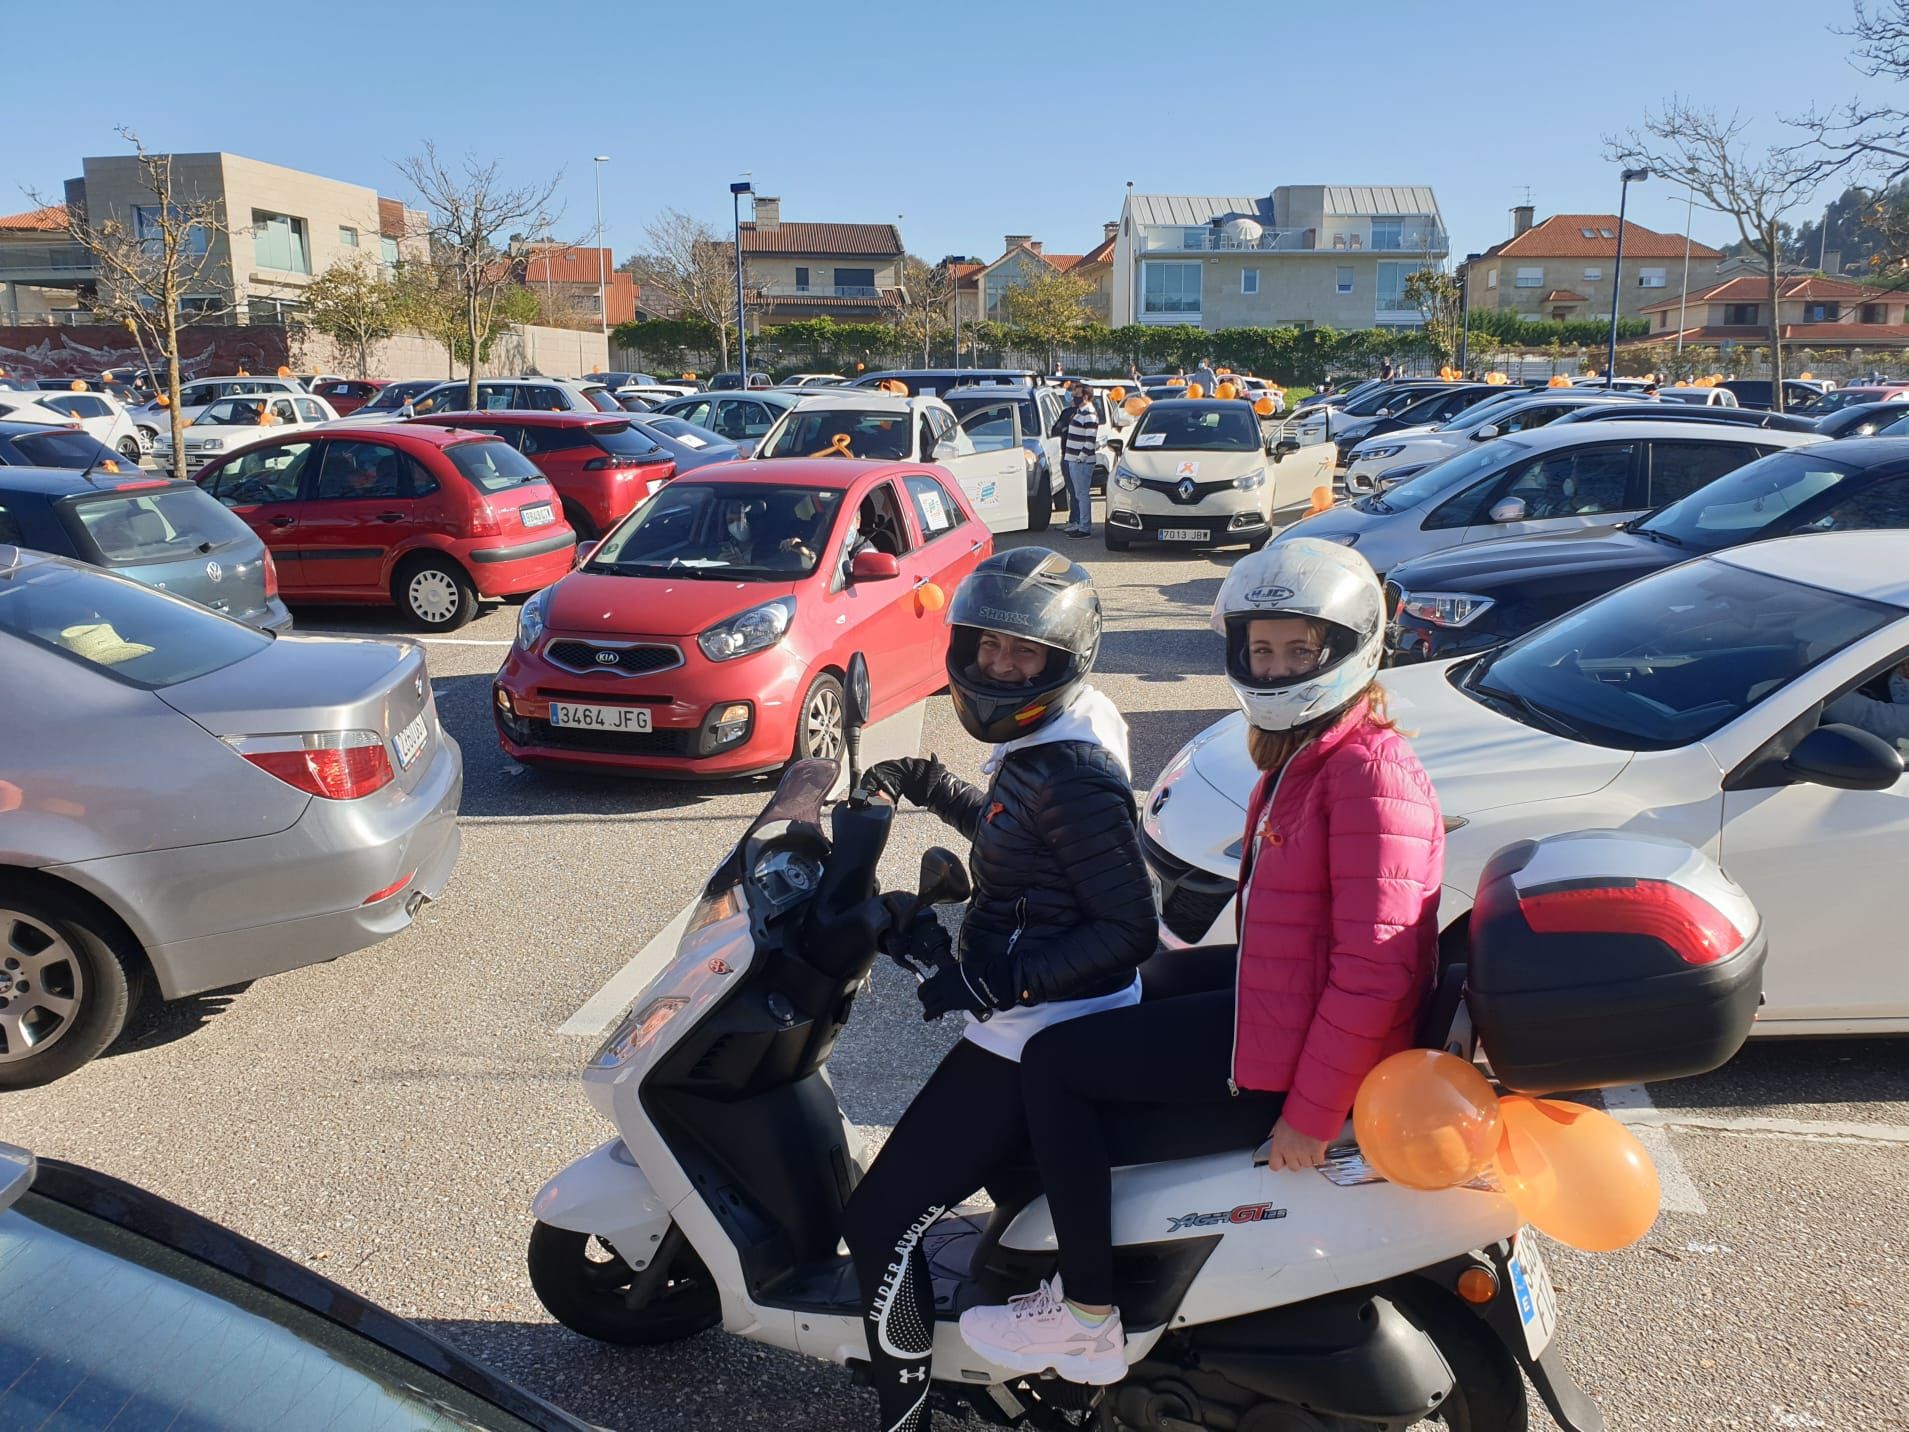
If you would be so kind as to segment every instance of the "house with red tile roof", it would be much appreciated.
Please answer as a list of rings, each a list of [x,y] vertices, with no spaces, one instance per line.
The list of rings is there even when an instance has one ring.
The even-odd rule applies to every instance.
[[[1611,310],[1619,219],[1613,214],[1559,214],[1534,223],[1531,205],[1514,208],[1514,236],[1466,262],[1460,269],[1473,310],[1495,309],[1542,321],[1608,317]],[[1716,283],[1720,251],[1679,234],[1662,233],[1627,220],[1623,225],[1623,269],[1619,313],[1634,317],[1657,300],[1683,293],[1686,250],[1689,256],[1689,282],[1691,291]]]
[[[521,241],[515,246],[524,261],[512,270],[516,282],[544,297],[547,317],[567,312],[587,321],[589,327],[596,328],[604,317],[598,306],[600,276],[608,326],[613,327],[635,319],[639,300],[639,286],[630,272],[618,270],[611,249],[591,246],[564,245],[540,241]]]
[[[1777,311],[1784,344],[1816,348],[1909,347],[1909,294],[1868,287],[1848,280],[1811,275],[1779,277]],[[1766,276],[1741,275],[1692,293],[1681,304],[1675,296],[1645,306],[1640,312],[1651,321],[1649,343],[1675,342],[1681,330],[1685,344],[1758,346],[1769,344],[1770,284]]]
[[[996,322],[1012,322],[1012,292],[1041,276],[1062,272],[1084,279],[1093,286],[1086,302],[1096,322],[1107,323],[1110,315],[1112,259],[1118,227],[1117,223],[1105,223],[1102,241],[1085,253],[1055,253],[1046,251],[1043,243],[1029,235],[1006,235],[1002,256],[980,268],[975,277],[975,312],[963,311],[964,320],[980,318]]]
[[[739,225],[746,282],[761,304],[750,313],[751,324],[775,324],[826,316],[842,323],[876,321],[891,313],[898,302],[904,249],[898,227],[894,224],[782,221],[779,197],[756,196],[753,218]],[[725,253],[734,254],[729,244],[723,243]]]

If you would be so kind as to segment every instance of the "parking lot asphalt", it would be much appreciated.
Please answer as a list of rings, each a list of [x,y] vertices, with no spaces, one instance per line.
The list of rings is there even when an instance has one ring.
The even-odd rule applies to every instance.
[[[874,1400],[838,1370],[711,1332],[670,1348],[616,1349],[590,1343],[548,1320],[523,1268],[531,1198],[547,1177],[610,1133],[585,1100],[577,1073],[598,1037],[556,1032],[690,899],[773,787],[770,778],[706,785],[527,772],[498,751],[488,711],[489,680],[511,639],[517,609],[503,605],[427,648],[441,713],[467,758],[462,861],[443,897],[404,934],[359,955],[166,1007],[142,1020],[119,1048],[61,1083],[0,1101],[0,1137],[130,1179],[216,1219],[416,1320],[585,1419],[618,1429],[874,1428]],[[1613,1097],[1612,1105],[1646,1137],[1665,1177],[1666,1211],[1640,1246],[1596,1257],[1551,1247],[1568,1362],[1616,1428],[1909,1428],[1909,1219],[1909,1039],[1754,1043],[1719,1073]],[[1114,557],[1101,544],[1054,534],[1047,543],[1087,561],[1109,615],[1097,680],[1129,717],[1136,785],[1144,790],[1180,744],[1233,706],[1206,613],[1232,557],[1144,550]],[[883,1135],[957,1031],[923,1024],[902,974],[883,965],[832,1059],[833,1081],[851,1118]],[[885,886],[910,885],[921,851],[949,835],[930,815],[901,814],[881,873]],[[939,697],[929,703],[921,747],[972,779],[983,755]],[[399,635],[395,612],[301,610],[301,630]],[[1533,1426],[1552,1425],[1533,1399]]]

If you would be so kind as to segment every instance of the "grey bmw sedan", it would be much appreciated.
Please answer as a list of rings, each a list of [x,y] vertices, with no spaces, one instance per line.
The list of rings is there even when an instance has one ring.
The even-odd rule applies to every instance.
[[[348,954],[399,932],[446,885],[460,848],[461,750],[439,724],[422,648],[403,642],[273,635],[161,591],[64,558],[2,545],[0,552],[0,938],[0,1089],[42,1084],[73,1071],[110,1045],[145,996],[169,1000]]]

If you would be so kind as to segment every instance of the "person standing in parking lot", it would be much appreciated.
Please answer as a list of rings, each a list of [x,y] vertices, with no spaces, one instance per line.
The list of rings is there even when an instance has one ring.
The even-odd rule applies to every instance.
[[[1382,358],[1379,368],[1379,381],[1391,381],[1395,375],[1395,365],[1392,357],[1388,354]]]
[[[1066,530],[1073,535],[1083,537],[1091,536],[1092,477],[1099,444],[1099,419],[1093,403],[1091,391],[1084,382],[1075,388],[1073,407],[1069,410],[1063,434],[1062,458],[1069,503],[1069,518]]]
[[[1199,367],[1193,377],[1192,381],[1201,385],[1203,389],[1203,396],[1210,398],[1215,395],[1218,384],[1218,378],[1212,363],[1212,358],[1203,358]]]

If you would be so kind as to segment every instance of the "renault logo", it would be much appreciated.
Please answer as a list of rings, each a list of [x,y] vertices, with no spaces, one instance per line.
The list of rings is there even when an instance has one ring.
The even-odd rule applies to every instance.
[[[595,654],[595,661],[601,665],[613,665],[618,663],[620,657],[616,651],[600,650]]]
[[[221,565],[215,561],[209,561],[205,569],[208,580],[215,584],[219,583],[222,579],[223,574]]]
[[[1194,482],[1190,479],[1182,479],[1176,489],[1177,494],[1182,501],[1191,501],[1195,495],[1196,487]]]

